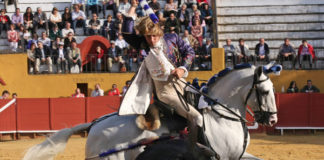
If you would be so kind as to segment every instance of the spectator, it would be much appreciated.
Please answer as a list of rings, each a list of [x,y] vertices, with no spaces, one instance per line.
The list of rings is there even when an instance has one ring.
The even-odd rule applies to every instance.
[[[99,1],[97,0],[87,0],[86,13],[87,17],[89,17],[89,10],[91,10],[91,14],[97,13],[95,14],[98,15],[99,15]]]
[[[51,46],[52,53],[55,55],[58,55],[57,50],[59,47],[59,43],[61,42],[61,38],[60,37],[56,37],[55,41],[52,41]]]
[[[71,7],[73,7],[77,6],[81,9],[82,9],[85,14],[86,11],[86,6],[85,8],[86,3],[85,5],[86,1],[87,0],[72,0],[71,3],[72,4]]]
[[[255,54],[258,61],[266,60],[267,64],[268,63],[270,62],[269,57],[270,50],[267,44],[267,42],[266,44],[264,38],[260,38],[259,41],[260,42],[256,45],[255,50]]]
[[[178,6],[180,6],[182,4],[186,4],[188,8],[192,8],[192,5],[197,4],[197,1],[195,0],[178,0]]]
[[[16,10],[14,14],[13,14],[11,19],[11,23],[14,24],[16,29],[18,29],[20,26],[21,25],[24,23],[23,15],[21,14],[20,13],[20,9],[18,8],[16,8]]]
[[[77,5],[76,7],[75,5],[74,10],[72,13],[72,23],[73,23],[72,27],[75,32],[76,27],[78,26],[82,26],[84,33],[85,36],[86,34],[86,17],[83,11],[80,11],[79,7]]]
[[[188,25],[192,27],[194,22],[196,21],[194,20],[199,20],[201,27],[202,25],[203,31],[203,36],[202,34],[203,38],[206,32],[206,26],[205,21],[201,18],[200,13],[201,12],[195,11],[193,17],[191,19],[191,23]],[[189,29],[191,29],[190,27]]]
[[[126,82],[126,83],[122,90],[122,96],[124,96],[131,84],[131,81],[129,80],[127,81]]]
[[[295,65],[295,61],[296,63],[295,57],[296,59],[296,53],[294,49],[294,46],[291,45],[289,40],[290,39],[286,38],[285,37],[284,42],[280,47],[279,50],[279,54],[278,56],[279,60],[281,63],[282,64],[284,60],[291,60],[293,64],[294,67]]]
[[[192,47],[197,43],[198,44],[199,43],[196,38],[195,38],[191,35],[190,35],[188,30],[185,30],[183,35],[182,38],[182,39],[184,42]]]
[[[71,27],[71,24],[68,22],[67,21],[65,28],[62,29],[62,37],[65,38],[67,37],[70,32],[74,35],[74,31]]]
[[[107,58],[108,71],[112,72],[111,71],[113,63],[115,63],[124,64],[124,60],[122,58],[122,51],[119,47],[115,45],[115,41],[112,41],[110,42],[111,46],[108,50],[108,60]]]
[[[104,95],[104,91],[100,88],[100,84],[97,83],[95,86],[95,90],[92,91],[91,96],[91,97],[95,97],[102,96]]]
[[[113,84],[112,87],[113,88],[108,91],[108,96],[120,96],[120,93],[118,89],[116,84]]]
[[[192,7],[192,11],[190,17],[193,17],[195,13],[195,12],[199,12],[196,14],[201,15],[201,13],[199,9],[198,11],[198,6],[195,4],[193,4]]]
[[[208,4],[207,0],[197,0],[198,5],[201,9],[203,6],[203,5]]]
[[[51,47],[51,41],[47,36],[46,32],[42,32],[41,37],[37,40],[43,43],[41,44],[48,46],[46,47]]]
[[[76,42],[76,40],[73,36],[73,33],[71,32],[69,32],[68,35],[64,40],[64,48],[68,49],[71,48],[71,44],[74,42]]]
[[[82,93],[81,92],[81,91],[78,87],[75,91],[74,95],[73,93],[71,97],[76,98],[83,98],[86,96]]]
[[[291,81],[288,90],[287,88],[287,93],[298,93],[299,90],[297,86],[296,81]]]
[[[175,33],[179,34],[179,31],[180,25],[174,14],[175,13],[170,13],[170,15],[165,24],[165,29],[163,30],[167,33]]]
[[[5,14],[5,12],[6,14],[5,9],[1,9],[0,20],[0,34],[1,34],[3,30],[7,32],[9,29],[10,20],[9,16]]]
[[[174,13],[175,15],[177,14],[177,10],[178,8],[176,2],[175,4],[173,0],[167,0],[167,2],[164,7],[164,17],[169,17],[170,15],[170,13]]]
[[[42,13],[42,9],[39,7],[38,6],[37,11],[34,15],[34,21],[33,19],[34,24],[33,25],[34,33],[37,33],[35,32],[39,29],[37,28],[42,28],[46,30],[48,34],[48,23],[46,14],[43,11]]]
[[[197,19],[193,22],[193,26],[191,28],[191,32],[193,37],[194,37],[198,40],[199,44],[199,46],[202,46],[203,34],[203,29],[201,25],[199,20]]]
[[[158,16],[161,9],[160,4],[157,0],[151,0],[153,1],[149,2],[149,5],[152,9],[154,13]]]
[[[4,4],[4,9],[7,10],[8,10],[8,1],[9,3],[10,4],[14,4],[15,8],[19,7],[18,6],[18,0],[3,0]]]
[[[223,46],[223,47],[225,51],[225,60],[228,61],[226,60],[231,59],[234,65],[236,65],[235,56],[235,49],[234,45],[231,44],[231,39],[227,39],[226,41],[226,45]]]
[[[115,29],[116,33],[121,34],[122,25],[124,20],[122,14],[121,13],[117,13],[117,18],[114,23],[115,25]],[[114,39],[113,39],[111,40],[116,40]]]
[[[139,66],[139,51],[136,49],[130,46],[130,48],[128,50],[127,57],[125,57],[127,70],[129,71],[133,71],[134,67],[134,64],[138,64]]]
[[[62,32],[60,31],[58,26],[56,24],[52,30],[50,30],[49,37],[51,40],[52,41],[53,41],[58,37],[62,37]]]
[[[2,97],[1,95],[0,99],[8,99],[10,95],[9,91],[5,90],[2,92]]]
[[[116,38],[115,45],[121,49],[121,54],[124,55],[124,53],[127,53],[127,50],[129,46],[128,44],[124,39],[121,33],[120,35],[119,33],[118,38],[117,40]]]
[[[201,57],[203,56],[202,49],[199,45],[199,43],[195,43],[193,47],[195,55],[195,60],[194,58],[193,65],[190,67],[193,69],[190,69],[196,71],[199,70],[199,67],[201,67]]]
[[[135,10],[135,12],[138,18],[139,17],[143,17],[144,15],[144,11],[141,5],[137,5],[137,0],[131,0],[131,6],[137,6]]]
[[[55,53],[56,53],[55,57],[57,58],[57,63],[58,73],[67,73],[68,71],[68,51],[64,48],[64,44],[63,42],[59,42],[59,46],[56,51]]]
[[[71,25],[72,21],[72,15],[70,10],[69,7],[65,7],[64,12],[61,17],[62,17],[62,22],[65,27],[67,23],[70,23]]]
[[[27,7],[26,11],[23,16],[25,28],[29,30],[32,30],[33,28],[33,15],[31,7]]]
[[[115,40],[116,38],[115,25],[113,21],[112,22],[112,17],[113,16],[109,15],[107,16],[107,20],[105,20],[103,25],[102,28],[102,35],[109,40]]]
[[[123,1],[119,4],[118,11],[119,12],[123,14],[129,13],[128,12],[128,11],[131,6],[131,4],[127,1],[129,0],[121,0]]]
[[[13,93],[12,95],[12,99],[16,99],[17,97],[17,93]]]
[[[251,58],[250,59],[251,53],[250,55],[249,47],[245,44],[244,43],[244,39],[240,38],[239,40],[239,44],[236,48],[235,51],[237,58],[237,63],[241,63],[242,58],[244,62],[247,63]]]
[[[203,9],[201,9],[201,17],[210,28],[211,26],[213,21],[212,20],[212,13],[213,15],[212,10],[209,6],[207,2],[206,4],[203,5]]]
[[[9,44],[9,46],[12,52],[16,52],[18,47],[19,36],[17,31],[15,29],[15,25],[13,24],[10,25],[10,29],[11,30],[7,31],[7,35]]]
[[[23,26],[21,26],[22,32],[19,32],[19,36],[20,42],[19,40],[18,46],[23,49],[24,52],[25,50],[29,40],[31,39],[31,35],[29,31]]]
[[[34,73],[35,69],[34,68],[36,64],[35,53],[36,55],[36,44],[34,43],[32,43],[30,49],[27,50],[28,63],[29,73]]]
[[[77,48],[77,44],[76,42],[72,42],[71,44],[71,48],[69,50],[69,67],[70,69],[75,66],[77,65],[79,67],[79,71],[82,72],[81,63],[81,53],[79,48]]]
[[[102,62],[104,54],[104,50],[99,46],[97,46],[97,47],[94,54],[95,59],[92,60],[92,63],[95,64],[91,66],[96,67],[96,71],[99,71],[100,72],[102,68],[101,65],[102,67]]]
[[[100,20],[99,22],[98,17],[96,13],[93,13],[92,16],[92,18],[89,22],[89,27],[90,25],[89,31],[89,35],[98,35],[100,31]]]
[[[49,18],[49,27],[51,31],[54,27],[56,25],[58,26],[60,30],[63,28],[62,18],[60,13],[59,13],[57,8],[55,6],[52,10],[52,11]]]
[[[303,93],[319,93],[320,91],[316,86],[312,85],[312,81],[311,80],[307,80],[307,85],[304,86],[301,91]]]
[[[181,26],[184,25],[184,27],[186,30],[189,24],[190,19],[189,16],[189,11],[187,9],[187,5],[185,4],[183,4],[177,13],[177,18],[179,21],[179,23]],[[181,28],[180,28],[181,30],[183,29]]]
[[[115,0],[102,0],[103,16],[104,17],[106,17],[106,9],[113,10],[114,17],[116,17],[116,15],[118,11],[116,4],[114,1]]]
[[[45,63],[46,62],[48,66],[48,69],[49,73],[52,73],[52,65],[51,52],[49,48],[45,45],[43,45],[42,41],[39,41],[37,42],[38,48],[36,48],[36,54],[35,52],[36,62],[36,68],[35,66],[36,73],[39,73],[39,68],[41,63]]]
[[[34,43],[37,49],[38,45],[37,47],[38,37],[38,36],[35,32],[34,34],[33,32],[32,39],[28,41],[27,48],[28,49],[30,49],[32,43],[33,44]]]
[[[202,56],[200,57],[201,61],[201,63],[207,62],[211,62],[212,48],[214,48],[215,47],[210,38],[207,38],[206,41],[206,45],[205,43],[202,47]],[[205,70],[210,70],[211,68],[212,67],[208,65],[208,67],[207,65],[206,67],[204,63],[202,69]]]
[[[312,68],[313,59],[315,59],[315,55],[314,51],[313,46],[308,43],[307,40],[302,40],[302,44],[299,47],[298,52],[299,68],[301,68],[301,62],[303,61],[304,57],[308,59],[309,61],[310,67]]]

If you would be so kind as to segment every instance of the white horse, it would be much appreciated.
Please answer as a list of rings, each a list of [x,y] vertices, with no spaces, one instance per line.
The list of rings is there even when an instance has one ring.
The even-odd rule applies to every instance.
[[[273,85],[267,74],[270,72],[264,68],[269,68],[274,64],[270,64],[266,66],[257,68],[253,66],[248,68],[233,70],[226,75],[218,79],[216,83],[212,84],[209,88],[208,95],[223,104],[236,113],[240,117],[234,115],[219,105],[212,106],[213,110],[206,109],[203,113],[206,137],[211,147],[219,156],[221,160],[237,160],[243,155],[242,159],[256,158],[245,152],[249,142],[249,136],[247,131],[245,131],[245,124],[240,121],[235,121],[241,117],[245,117],[246,110],[245,103],[251,107],[255,114],[256,121],[262,124],[271,126],[278,122],[276,114],[277,111],[274,94]],[[130,150],[115,153],[103,158],[99,158],[99,154],[111,149],[120,148],[136,143],[142,139],[159,136],[170,132],[164,121],[159,129],[155,131],[142,130],[138,128],[135,123],[136,116],[123,116],[113,115],[108,118],[99,122],[91,127],[88,137],[86,147],[86,159],[107,159],[111,160],[134,159],[142,152],[144,147],[140,147]],[[51,159],[59,152],[63,150],[70,136],[74,133],[87,129],[92,124],[86,123],[69,129],[65,129],[58,132],[44,142],[29,149],[23,160],[42,160]]]

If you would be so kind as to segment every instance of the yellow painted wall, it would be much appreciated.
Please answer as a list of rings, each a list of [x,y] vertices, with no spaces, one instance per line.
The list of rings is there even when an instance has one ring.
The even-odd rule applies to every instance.
[[[131,79],[134,73],[110,73],[78,74],[51,74],[29,75],[27,68],[27,58],[26,54],[4,54],[0,56],[0,77],[8,84],[5,86],[0,86],[1,93],[5,89],[9,90],[11,93],[16,92],[20,98],[60,97],[69,97],[74,92],[77,83],[88,83],[89,90],[88,93],[90,94],[96,83],[100,83],[103,90],[108,91],[113,83],[117,84],[120,91],[126,81]],[[280,92],[283,84],[287,88],[291,80],[296,80],[300,89],[305,84],[307,79],[312,79],[315,85],[323,91],[324,87],[323,79],[324,79],[324,70],[305,70],[297,71],[283,71],[281,76],[271,76],[272,81],[273,80],[276,91]],[[212,71],[191,71],[187,80],[190,81],[197,76],[200,79],[208,79],[213,75],[221,70],[225,67],[224,58],[224,49],[219,48],[213,50],[212,63],[213,61]]]

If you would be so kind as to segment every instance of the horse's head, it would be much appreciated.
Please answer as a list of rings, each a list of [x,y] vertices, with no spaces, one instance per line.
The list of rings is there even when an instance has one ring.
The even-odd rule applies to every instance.
[[[272,126],[277,123],[278,119],[277,118],[277,111],[274,92],[273,85],[273,84],[269,78],[268,74],[271,73],[280,73],[281,69],[283,68],[279,65],[274,65],[274,63],[270,63],[269,65],[257,67],[254,72],[253,83],[250,90],[249,91],[247,97],[246,95],[245,103],[250,106],[254,113],[255,113],[254,117],[257,122],[261,124]]]

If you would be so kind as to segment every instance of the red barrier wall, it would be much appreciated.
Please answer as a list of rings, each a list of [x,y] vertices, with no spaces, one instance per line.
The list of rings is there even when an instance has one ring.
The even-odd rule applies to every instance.
[[[121,98],[117,96],[105,96],[101,97],[91,97],[87,98],[87,103],[86,108],[87,114],[87,122],[90,122],[95,119],[103,115],[114,112],[118,111],[118,109],[120,105]]]
[[[16,109],[15,104],[12,104],[12,105],[1,113],[0,114],[0,131],[15,131],[16,129]],[[0,103],[0,109],[6,104],[11,100],[1,100]]]

